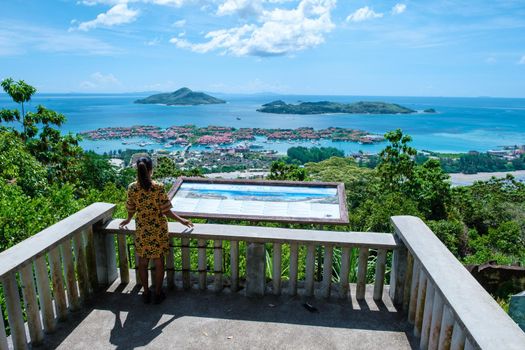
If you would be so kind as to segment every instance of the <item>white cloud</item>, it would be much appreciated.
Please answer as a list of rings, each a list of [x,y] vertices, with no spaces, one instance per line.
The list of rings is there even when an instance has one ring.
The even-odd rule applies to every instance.
[[[160,44],[161,40],[161,39],[157,37],[153,39],[145,42],[145,45],[150,46],[156,46]]]
[[[525,64],[525,55],[523,55],[519,61],[518,64]]]
[[[392,14],[395,15],[401,14],[402,13],[406,11],[407,6],[406,4],[398,3],[397,4],[393,6],[392,10]]]
[[[383,13],[377,13],[367,6],[360,8],[354,12],[349,15],[346,19],[346,21],[359,22],[376,18],[380,18],[383,17]]]
[[[161,5],[170,6],[180,7],[189,1],[192,1],[190,0],[143,0],[143,2],[148,3],[152,3],[157,5]]]
[[[195,52],[204,53],[216,50],[220,50],[222,54],[231,54],[237,56],[244,56],[248,55],[261,56],[283,55],[288,54],[317,46],[324,42],[324,34],[329,33],[335,26],[331,20],[331,11],[335,6],[336,0],[301,0],[297,7],[292,9],[284,9],[276,8],[272,10],[263,10],[258,19],[258,24],[246,24],[236,27],[208,32],[205,37],[209,41],[202,43],[192,43],[186,40],[174,37],[170,41],[178,47],[191,50]]]
[[[102,26],[109,27],[122,24],[130,23],[136,20],[139,14],[139,10],[129,9],[127,3],[119,3],[110,8],[107,12],[99,14],[94,20],[89,21],[80,23],[78,27],[79,30],[86,31]]]
[[[171,25],[174,27],[181,28],[185,26],[186,24],[186,20],[184,19],[176,21]]]
[[[4,21],[0,20],[0,56],[8,56],[24,54],[30,51],[35,51],[59,53],[67,52],[77,55],[110,55],[120,52],[116,48],[105,42],[85,35],[77,32],[65,32],[46,27],[32,25],[27,23],[12,21]]]
[[[226,0],[221,4],[220,4],[217,10],[217,15],[222,16],[226,15],[237,14],[242,17],[245,17],[253,15],[259,15],[263,12],[262,0]]]
[[[111,89],[122,86],[121,82],[112,74],[105,74],[98,72],[94,72],[96,73],[91,74],[89,80],[84,81],[80,83],[80,88],[87,90],[104,90]]]

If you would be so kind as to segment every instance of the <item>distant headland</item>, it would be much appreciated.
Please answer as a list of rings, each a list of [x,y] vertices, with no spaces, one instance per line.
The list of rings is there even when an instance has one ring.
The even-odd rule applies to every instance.
[[[191,105],[214,104],[219,104],[226,103],[226,101],[219,99],[201,92],[195,92],[188,88],[184,87],[172,93],[164,93],[152,95],[146,98],[137,100],[136,99],[135,103],[144,104],[154,104],[177,105]]]
[[[256,111],[265,113],[288,114],[320,114],[337,113],[360,114],[407,114],[416,113],[416,111],[397,104],[381,102],[359,102],[347,104],[326,101],[314,102],[304,102],[297,104],[288,104],[281,100],[277,100],[263,105]]]

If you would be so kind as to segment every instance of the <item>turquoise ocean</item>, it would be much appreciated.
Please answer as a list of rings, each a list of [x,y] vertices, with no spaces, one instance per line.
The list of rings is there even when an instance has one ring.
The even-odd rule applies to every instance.
[[[226,100],[227,104],[192,106],[143,105],[133,103],[136,99],[146,97],[147,93],[135,94],[36,94],[28,108],[34,108],[40,104],[64,114],[68,120],[62,127],[62,131],[75,133],[105,127],[148,125],[164,127],[191,124],[202,126],[214,125],[219,126],[273,128],[287,128],[310,127],[317,129],[332,127],[341,127],[365,130],[371,133],[380,134],[399,128],[413,137],[413,145],[419,150],[429,150],[443,152],[466,152],[471,150],[486,151],[504,146],[525,144],[525,99],[494,98],[404,97],[365,96],[315,96],[263,94],[251,95],[212,94]],[[396,103],[419,111],[429,108],[437,110],[436,114],[389,115],[345,114],[315,115],[284,115],[260,113],[255,111],[260,105],[278,99],[291,103],[302,101],[332,101],[336,102],[381,101]],[[333,146],[343,150],[348,154],[360,151],[374,154],[384,147],[384,143],[369,145],[346,142],[335,142],[324,140],[315,146]],[[95,141],[83,140],[82,147],[101,153],[113,150],[141,147],[137,145],[123,145],[121,140],[109,140]],[[267,142],[257,139],[256,144],[284,153],[290,146],[313,146],[307,142]],[[16,108],[7,95],[0,93],[0,108]],[[163,148],[163,144],[151,144],[141,148],[156,149]],[[137,139],[137,143],[148,141]]]

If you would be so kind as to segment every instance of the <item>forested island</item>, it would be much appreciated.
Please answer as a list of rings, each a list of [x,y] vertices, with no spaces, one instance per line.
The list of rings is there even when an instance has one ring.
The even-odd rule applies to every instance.
[[[256,111],[265,113],[288,114],[321,114],[336,113],[359,114],[407,114],[416,113],[416,111],[406,107],[397,104],[382,102],[368,102],[362,101],[354,103],[348,104],[325,101],[315,102],[302,102],[298,104],[288,104],[281,100],[277,100],[263,105]]]
[[[152,95],[146,98],[137,100],[136,99],[135,103],[144,104],[154,104],[177,105],[191,105],[214,104],[221,104],[227,102],[209,95],[202,92],[195,92],[188,88],[184,87],[171,93],[163,93]]]

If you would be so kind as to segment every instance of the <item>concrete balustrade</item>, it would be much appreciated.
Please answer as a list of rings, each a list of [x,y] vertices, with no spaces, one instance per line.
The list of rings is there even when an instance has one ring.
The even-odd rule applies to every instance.
[[[414,335],[420,338],[420,349],[450,349],[454,350],[487,349],[525,349],[525,334],[442,243],[432,231],[418,218],[410,216],[394,216],[392,220],[398,245],[394,257],[405,256],[393,264],[390,290],[394,303],[407,314],[408,321],[414,324]],[[407,304],[400,302],[397,296],[402,278],[410,288]],[[407,274],[407,266],[398,263],[401,259],[413,261],[411,274]]]
[[[168,223],[171,245],[167,263],[166,281],[168,288],[207,289],[220,293],[224,290],[253,297],[267,294],[325,298],[356,299],[361,302],[368,291],[375,301],[382,301],[388,270],[390,274],[389,297],[413,328],[421,349],[525,349],[525,335],[419,218],[401,216],[392,218],[395,234],[310,230],[213,224],[196,224],[192,230],[177,223]],[[129,243],[134,242],[135,225],[132,221],[124,231],[119,228],[120,220],[111,220],[114,204],[95,203],[0,254],[0,279],[5,297],[8,323],[0,322],[0,349],[25,349],[40,343],[74,312],[97,295],[97,291],[108,286],[118,279],[124,284],[130,283],[130,267],[136,265],[136,254],[131,252]],[[351,280],[356,282],[355,288],[349,288]],[[387,265],[392,255],[392,266]]]

